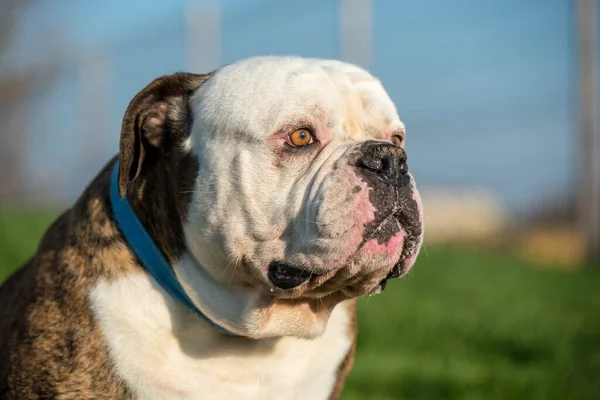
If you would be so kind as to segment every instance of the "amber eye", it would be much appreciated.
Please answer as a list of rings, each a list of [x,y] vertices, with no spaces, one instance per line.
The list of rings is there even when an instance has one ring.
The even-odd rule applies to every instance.
[[[289,135],[289,139],[292,145],[298,147],[305,146],[313,142],[313,137],[311,132],[307,129],[298,129]]]
[[[393,135],[391,140],[394,145],[398,147],[401,147],[403,142],[403,138],[399,135]]]

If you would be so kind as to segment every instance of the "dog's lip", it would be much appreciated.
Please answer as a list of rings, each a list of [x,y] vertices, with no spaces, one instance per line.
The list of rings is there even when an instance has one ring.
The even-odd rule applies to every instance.
[[[318,276],[319,274],[304,268],[298,267],[290,264],[284,261],[274,261],[270,263],[268,270],[268,278],[272,284],[276,286],[277,288],[285,290],[294,289],[305,284],[314,276]]]
[[[388,274],[380,283],[377,289],[378,294],[384,290],[385,290],[387,283],[389,279],[400,278],[407,274],[408,269],[406,263],[406,258],[402,257],[394,266]]]

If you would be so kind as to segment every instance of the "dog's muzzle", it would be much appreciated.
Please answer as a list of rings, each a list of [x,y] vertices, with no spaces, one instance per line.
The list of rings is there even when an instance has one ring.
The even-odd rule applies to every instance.
[[[415,198],[415,188],[408,170],[406,153],[403,149],[387,142],[379,141],[367,141],[359,146],[346,161],[369,190],[362,193],[375,211],[371,220],[363,224],[360,233],[362,237],[348,259],[347,266],[365,263],[371,268],[380,268],[380,289],[384,289],[388,280],[404,275],[410,267],[412,257],[417,251],[422,231],[419,203]],[[293,290],[320,276],[310,267],[287,262],[282,260],[273,260],[268,267],[267,278],[273,286],[282,290]],[[364,287],[357,292],[371,285],[365,275]],[[340,284],[334,279],[333,284]]]
[[[372,189],[370,193],[370,201],[376,209],[375,218],[365,228],[365,235],[359,248],[369,241],[374,240],[381,244],[389,242],[392,237],[402,231],[406,233],[401,256],[390,272],[381,282],[381,287],[383,291],[388,280],[402,276],[407,271],[406,262],[416,251],[417,244],[422,233],[419,205],[414,198],[414,190],[407,164],[407,156],[405,150],[392,144],[379,141],[369,141],[359,148],[354,160],[354,165],[357,172],[368,185]]]

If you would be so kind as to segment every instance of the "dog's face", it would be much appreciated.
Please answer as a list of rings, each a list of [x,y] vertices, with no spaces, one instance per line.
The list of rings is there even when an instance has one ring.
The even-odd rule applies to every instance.
[[[341,300],[381,291],[389,278],[401,276],[407,272],[417,256],[423,237],[422,208],[414,180],[408,171],[406,153],[404,149],[405,129],[390,98],[377,80],[360,68],[337,61],[270,57],[249,59],[222,68],[211,75],[191,79],[183,97],[165,95],[145,103],[150,112],[144,122],[148,133],[158,126],[161,134],[144,134],[138,149],[155,142],[162,147],[166,137],[171,144],[166,154],[170,167],[158,174],[167,174],[166,181],[187,183],[173,186],[173,204],[178,206],[185,252],[196,260],[214,280],[230,289],[251,292],[254,303],[248,307],[263,308],[292,299],[296,302],[318,300],[328,311]],[[131,157],[135,160],[122,167],[131,180],[144,171],[134,146]],[[189,270],[180,276],[189,278],[187,287],[195,285]]]

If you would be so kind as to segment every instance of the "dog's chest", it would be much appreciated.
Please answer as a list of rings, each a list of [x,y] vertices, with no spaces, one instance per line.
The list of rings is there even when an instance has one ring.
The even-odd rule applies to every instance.
[[[92,307],[105,335],[117,373],[141,399],[327,399],[335,383],[337,370],[352,344],[348,334],[349,310],[341,304],[333,312],[326,331],[319,339],[305,340],[287,337],[271,341],[257,341],[219,336],[197,319],[190,320],[189,314],[160,294],[145,275],[135,275],[110,282],[101,282],[91,294]]]

